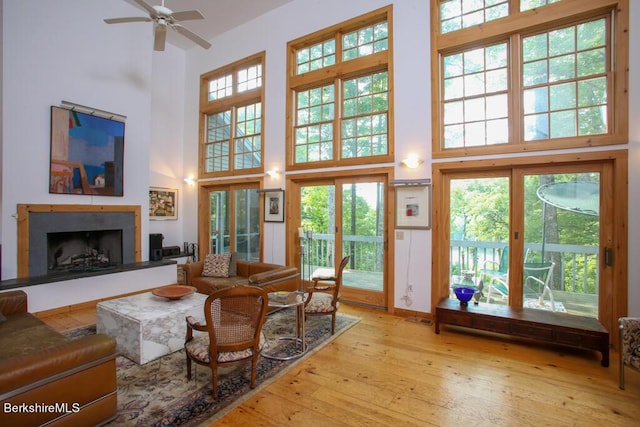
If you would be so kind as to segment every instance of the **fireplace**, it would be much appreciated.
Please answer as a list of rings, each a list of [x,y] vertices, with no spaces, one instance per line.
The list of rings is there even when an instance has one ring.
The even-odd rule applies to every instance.
[[[140,206],[118,205],[112,206],[74,205],[18,205],[18,277],[23,278],[81,272],[100,271],[140,261]]]
[[[57,232],[47,233],[47,258],[48,272],[52,274],[68,272],[82,272],[112,269],[122,264],[122,228],[113,230],[89,230],[66,232]]]

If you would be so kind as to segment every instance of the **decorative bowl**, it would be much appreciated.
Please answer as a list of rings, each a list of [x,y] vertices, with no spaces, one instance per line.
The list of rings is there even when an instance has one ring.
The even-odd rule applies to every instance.
[[[461,286],[454,288],[454,292],[459,301],[460,301],[461,305],[467,305],[467,304],[471,299],[476,291],[476,289],[471,287]]]
[[[171,285],[158,288],[152,290],[152,294],[156,296],[166,298],[172,300],[176,300],[189,295],[193,294],[196,290],[196,288],[191,286],[177,285]]]

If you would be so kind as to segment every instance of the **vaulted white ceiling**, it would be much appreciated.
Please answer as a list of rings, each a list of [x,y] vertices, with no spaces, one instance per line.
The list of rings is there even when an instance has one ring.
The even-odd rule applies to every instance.
[[[209,41],[218,35],[238,26],[250,21],[259,16],[293,0],[164,0],[164,6],[175,12],[196,9],[200,11],[205,16],[205,20],[183,21],[181,25]],[[195,43],[173,31],[167,31],[167,42],[182,49],[189,49],[195,46],[200,49]],[[141,18],[148,15],[134,0],[123,0],[139,9]],[[161,5],[163,0],[145,0],[151,5]],[[132,23],[126,25],[143,25],[148,23]],[[112,18],[112,16],[105,16],[105,18]]]

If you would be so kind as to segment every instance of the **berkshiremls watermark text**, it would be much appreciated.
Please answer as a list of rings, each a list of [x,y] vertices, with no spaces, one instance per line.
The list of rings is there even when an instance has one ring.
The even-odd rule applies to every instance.
[[[60,402],[51,404],[49,403],[31,403],[13,404],[6,402],[3,405],[3,412],[6,413],[69,413],[77,413],[80,409],[80,404],[76,403]]]

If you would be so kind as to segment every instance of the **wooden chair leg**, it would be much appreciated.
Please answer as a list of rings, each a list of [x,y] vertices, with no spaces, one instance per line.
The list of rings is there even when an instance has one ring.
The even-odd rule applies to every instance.
[[[623,358],[624,342],[623,336],[624,332],[623,324],[621,322],[619,325],[619,372],[619,388],[624,391],[624,362]]]
[[[186,354],[187,370],[187,380],[191,380],[192,372],[192,365],[191,367],[192,362],[188,354]]]
[[[332,336],[334,334],[335,330],[336,313],[334,311],[332,314],[331,332]]]
[[[213,396],[216,401],[218,398],[218,383],[217,370],[217,366],[213,366],[211,367],[212,373],[212,380]]]
[[[252,390],[255,386],[256,378],[258,355],[256,352],[256,356],[255,354],[252,359],[251,374],[251,378],[250,387]]]

